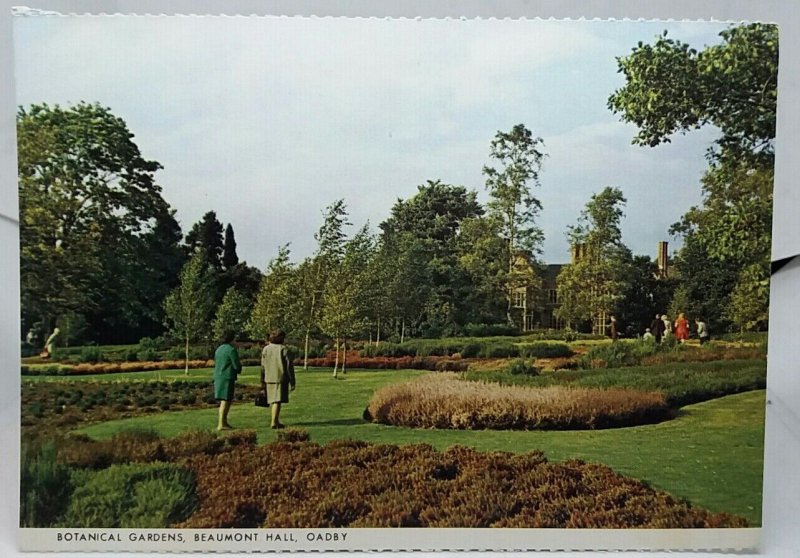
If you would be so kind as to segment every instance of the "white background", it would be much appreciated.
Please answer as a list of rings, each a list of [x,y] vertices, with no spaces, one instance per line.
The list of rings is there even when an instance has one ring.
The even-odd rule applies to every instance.
[[[16,527],[18,519],[19,379],[18,367],[19,301],[17,210],[14,133],[15,111],[10,6],[19,4],[64,13],[203,13],[401,17],[516,17],[757,20],[779,22],[781,37],[773,260],[800,253],[800,220],[796,216],[800,193],[793,179],[800,173],[800,89],[800,3],[782,1],[722,0],[710,1],[571,1],[557,0],[459,1],[354,1],[333,3],[320,0],[272,1],[221,0],[157,2],[144,0],[130,1],[0,0],[0,263],[0,295],[4,311],[0,317],[0,356],[6,389],[0,393],[0,488],[0,555],[16,556]],[[800,307],[794,296],[800,283],[800,262],[793,262],[773,278],[771,314],[763,526],[763,542],[758,556],[800,556],[800,487],[797,471],[800,461],[800,385],[796,363],[800,361],[800,344],[794,339]],[[559,553],[563,556],[609,555],[609,553]],[[686,556],[692,553],[653,553],[646,556]]]

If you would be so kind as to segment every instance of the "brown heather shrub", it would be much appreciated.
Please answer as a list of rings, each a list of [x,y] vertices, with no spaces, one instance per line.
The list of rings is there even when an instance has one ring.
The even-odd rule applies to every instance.
[[[619,475],[606,466],[575,461],[549,463],[539,451],[516,455],[504,452],[483,453],[459,445],[441,452],[426,444],[406,446],[375,445],[359,441],[338,441],[322,446],[308,442],[277,442],[263,446],[240,448],[218,455],[198,455],[181,462],[196,475],[198,506],[194,514],[174,527],[187,528],[263,527],[274,528],[385,527],[496,527],[657,528],[744,527],[746,520],[725,514],[714,514],[678,500],[639,481]],[[240,482],[229,483],[231,472],[235,470]]]
[[[594,389],[559,386],[537,387],[505,386],[494,383],[461,381],[456,374],[439,374],[387,386],[375,391],[366,411],[374,422],[399,426],[422,428],[461,429],[592,429],[653,423],[667,418],[669,410],[663,394],[619,389]]]
[[[395,357],[363,357],[355,350],[352,357],[348,351],[346,367],[356,369],[383,369],[390,370],[413,369],[433,371],[465,371],[469,367],[467,362],[455,357],[432,356],[416,357],[409,356]],[[333,353],[323,358],[308,359],[309,366],[320,367],[333,367],[335,363],[335,357]],[[295,364],[301,364],[300,359]],[[340,358],[339,365],[343,364]]]
[[[195,455],[216,455],[238,448],[254,447],[256,443],[256,432],[252,430],[242,430],[219,435],[209,431],[191,431],[167,440],[160,438],[157,433],[149,431],[128,431],[115,434],[110,440],[95,440],[83,435],[72,435],[58,445],[58,460],[71,466],[92,469],[102,469],[118,463],[129,463],[172,462]]]

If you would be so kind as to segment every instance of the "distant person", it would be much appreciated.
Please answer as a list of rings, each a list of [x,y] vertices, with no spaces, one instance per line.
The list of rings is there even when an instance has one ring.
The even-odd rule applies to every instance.
[[[651,333],[651,329],[650,328],[646,328],[645,332],[641,338],[645,341],[652,341],[656,339],[655,336]]]
[[[701,318],[697,318],[695,321],[698,336],[700,344],[703,345],[710,340],[710,336],[706,322]]]
[[[226,332],[223,336],[222,343],[215,351],[214,360],[215,364],[214,373],[214,395],[216,400],[220,401],[217,431],[228,430],[232,428],[228,421],[228,414],[233,400],[235,384],[237,378],[242,369],[237,349],[232,343],[235,337],[234,332]]]
[[[612,342],[617,341],[619,337],[618,324],[616,319],[613,315],[610,318],[610,335]]]
[[[649,330],[657,343],[661,342],[665,327],[660,314],[656,313],[654,319],[651,323]]]
[[[689,322],[685,317],[683,313],[679,313],[678,317],[675,323],[675,337],[680,343],[684,343],[688,339],[689,335]]]
[[[671,322],[666,314],[662,314],[663,334],[663,340],[666,341],[673,333],[673,327]]]
[[[45,343],[44,349],[40,355],[43,358],[52,358],[55,350],[55,342],[60,333],[59,327],[56,327],[51,334],[47,339]]]
[[[266,394],[267,400],[271,407],[271,429],[278,429],[285,428],[280,419],[281,404],[289,402],[289,391],[295,389],[296,383],[294,368],[287,349],[283,344],[285,339],[285,333],[281,330],[276,330],[270,334],[268,340],[269,344],[264,347],[261,358],[261,379],[262,391]]]

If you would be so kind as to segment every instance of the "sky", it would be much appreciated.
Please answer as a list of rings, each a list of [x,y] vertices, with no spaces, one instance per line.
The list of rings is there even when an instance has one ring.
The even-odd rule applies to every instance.
[[[570,259],[565,229],[576,222],[590,196],[608,186],[619,187],[627,199],[622,239],[634,253],[655,256],[658,240],[669,240],[672,249],[680,244],[667,231],[689,208],[702,202],[700,179],[707,165],[704,155],[718,133],[709,127],[673,138],[673,142],[653,148],[631,145],[637,127],[624,123],[606,107],[609,95],[625,84],[615,57],[627,55],[639,41],[650,42],[662,31],[697,48],[717,43],[725,23],[513,20],[441,20],[193,16],[25,16],[14,19],[15,73],[18,105],[98,102],[126,121],[143,155],[164,165],[156,177],[185,232],[209,210],[215,210],[222,224],[233,224],[240,258],[263,270],[281,245],[289,243],[295,261],[312,254],[324,207],[343,197],[355,230],[368,222],[375,231],[397,200],[412,197],[420,184],[436,179],[476,191],[481,202],[488,200],[482,166],[490,164],[489,147],[495,134],[522,123],[543,140],[545,158],[534,193],[544,205],[538,222],[545,234],[543,261],[562,264]]]

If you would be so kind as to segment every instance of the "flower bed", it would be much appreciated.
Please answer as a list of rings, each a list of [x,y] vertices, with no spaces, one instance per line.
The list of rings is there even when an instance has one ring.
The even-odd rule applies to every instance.
[[[107,420],[164,411],[197,408],[216,404],[210,378],[208,382],[195,381],[101,382],[22,382],[22,402],[21,425],[26,430],[31,427],[41,429],[46,426],[56,428],[73,426],[79,423]],[[258,390],[258,386],[236,384],[236,400],[252,399]]]
[[[462,381],[452,374],[420,378],[409,382],[389,385],[376,391],[367,408],[366,415],[374,422],[407,427],[457,429],[595,429],[653,423],[668,418],[668,407],[663,394],[619,389],[592,389],[557,386],[537,388]]]
[[[410,356],[390,357],[386,356],[370,357],[360,356],[360,351],[348,351],[345,364],[347,368],[370,369],[386,369],[390,370],[413,369],[435,371],[466,371],[469,363],[459,358],[454,358],[437,356],[415,357]],[[336,363],[335,353],[331,353],[322,358],[308,359],[308,365],[316,367],[333,367]],[[299,359],[295,361],[296,366],[302,364],[303,360]],[[338,363],[341,367],[343,362],[340,354]]]
[[[77,375],[123,373],[143,371],[150,371],[180,369],[185,369],[186,363],[182,360],[166,360],[164,361],[131,362],[111,363],[107,362],[95,363],[85,363],[73,365],[67,365],[54,363],[45,365],[21,365],[21,375]],[[188,367],[192,369],[214,367],[214,360],[190,360]]]
[[[196,473],[198,510],[175,527],[186,528],[469,527],[608,528],[660,528],[745,527],[746,520],[725,514],[714,514],[682,502],[639,481],[619,475],[606,466],[574,461],[550,464],[539,451],[518,455],[498,452],[482,453],[459,445],[440,453],[428,445],[395,446],[353,441],[334,441],[323,447],[309,442],[271,444],[252,448],[238,448],[217,456],[202,455],[188,459],[184,465]],[[234,469],[239,477],[236,483],[225,482]]]

